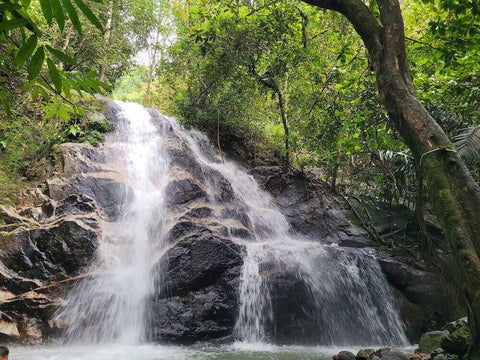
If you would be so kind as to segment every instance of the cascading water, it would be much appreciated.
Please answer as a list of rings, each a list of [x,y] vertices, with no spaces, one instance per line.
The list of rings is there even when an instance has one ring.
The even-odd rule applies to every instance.
[[[67,322],[66,334],[67,340],[100,343],[113,342],[138,343],[145,337],[145,302],[152,290],[152,279],[150,274],[153,258],[152,247],[157,246],[156,239],[164,208],[165,187],[168,183],[169,169],[168,159],[162,155],[161,147],[162,137],[162,129],[158,129],[151,121],[151,117],[148,111],[140,105],[123,103],[117,116],[116,131],[108,140],[113,150],[113,156],[126,176],[124,193],[117,196],[129,199],[118,222],[104,224],[103,233],[103,240],[95,262],[91,266],[90,273],[95,274],[83,281],[79,285],[68,297],[66,303],[56,317]]]
[[[238,314],[234,334],[239,340],[252,343],[268,341],[272,334],[282,332],[276,326],[275,298],[269,278],[269,268],[272,275],[279,269],[306,288],[304,296],[309,299],[307,312],[315,335],[316,343],[324,345],[407,344],[403,324],[399,316],[391,290],[375,258],[366,250],[342,248],[307,239],[302,239],[292,234],[288,222],[267,193],[261,190],[254,178],[238,165],[215,154],[204,135],[196,131],[185,131],[173,120],[135,104],[117,103],[121,110],[116,117],[116,131],[106,141],[125,178],[125,193],[118,195],[126,200],[121,217],[114,223],[106,223],[103,229],[103,240],[96,260],[90,270],[91,275],[79,283],[69,296],[56,318],[67,322],[66,335],[68,339],[103,343],[108,342],[137,343],[145,339],[148,326],[147,301],[154,290],[153,266],[171,244],[167,239],[168,232],[180,218],[169,214],[167,187],[179,173],[167,150],[168,146],[188,151],[198,167],[199,187],[207,193],[209,206],[215,210],[215,221],[228,230],[227,238],[246,247],[238,294]],[[240,224],[224,215],[227,207],[248,231],[249,236],[241,237],[235,236]]]

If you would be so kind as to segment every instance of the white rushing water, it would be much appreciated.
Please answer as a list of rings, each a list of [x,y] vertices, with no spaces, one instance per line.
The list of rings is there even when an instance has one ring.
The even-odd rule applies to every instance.
[[[104,236],[96,259],[89,272],[101,274],[90,279],[84,280],[69,296],[65,305],[56,317],[68,323],[65,335],[68,340],[96,343],[116,342],[126,344],[137,344],[144,339],[146,326],[145,321],[146,312],[145,303],[153,288],[153,281],[150,273],[153,260],[153,247],[158,246],[155,231],[159,228],[158,221],[162,219],[165,191],[169,175],[169,164],[161,149],[163,130],[155,127],[147,110],[139,105],[122,102],[116,125],[116,132],[107,141],[118,142],[114,147],[118,153],[116,157],[125,173],[126,179],[125,193],[118,196],[130,199],[118,222],[104,225]]]
[[[131,344],[139,344],[145,341],[147,324],[146,302],[153,290],[152,266],[166,246],[163,239],[167,228],[172,225],[168,221],[165,190],[171,178],[171,162],[163,145],[174,137],[190,150],[202,169],[210,203],[221,205],[219,180],[224,178],[233,191],[234,204],[239,214],[246,213],[246,225],[253,237],[247,239],[239,239],[232,235],[231,239],[247,246],[239,289],[239,308],[235,331],[237,339],[246,343],[260,343],[269,341],[269,335],[277,332],[272,290],[267,274],[264,270],[265,264],[282,269],[303,284],[311,304],[310,315],[315,326],[315,337],[321,345],[407,344],[404,327],[397,310],[392,292],[375,258],[365,250],[339,248],[308,239],[302,239],[292,233],[286,218],[248,172],[238,165],[215,154],[204,135],[196,131],[185,131],[172,119],[156,115],[161,121],[153,121],[151,113],[139,105],[117,102],[121,109],[116,120],[116,132],[107,139],[126,177],[125,193],[118,195],[128,200],[119,220],[105,225],[103,231],[104,235],[96,259],[89,270],[93,275],[80,282],[67,298],[65,304],[57,314],[56,319],[67,324],[65,332],[66,339],[73,342]],[[228,228],[231,224],[218,213],[219,220]]]

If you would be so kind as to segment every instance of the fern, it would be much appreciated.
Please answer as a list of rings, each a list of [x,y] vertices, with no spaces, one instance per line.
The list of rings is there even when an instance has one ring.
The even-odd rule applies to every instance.
[[[455,147],[456,147],[459,154],[463,157],[469,159],[480,156],[480,125],[463,128],[457,135],[453,138]]]

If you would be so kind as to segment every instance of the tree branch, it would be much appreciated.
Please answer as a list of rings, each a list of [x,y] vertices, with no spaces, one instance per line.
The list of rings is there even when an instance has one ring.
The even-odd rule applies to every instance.
[[[306,3],[325,9],[333,10],[342,14],[351,22],[355,29],[362,39],[373,61],[374,65],[377,63],[379,55],[382,51],[383,44],[382,37],[383,27],[368,7],[362,0],[302,0]]]

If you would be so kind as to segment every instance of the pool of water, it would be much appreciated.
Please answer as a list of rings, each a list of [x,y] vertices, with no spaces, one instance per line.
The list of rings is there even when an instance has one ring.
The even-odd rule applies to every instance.
[[[49,345],[39,346],[11,347],[9,360],[115,360],[119,359],[132,360],[243,360],[251,359],[262,360],[314,360],[331,360],[332,356],[345,348],[306,347],[302,346],[276,346],[264,344],[236,344],[222,347],[189,347],[154,345],[139,345],[135,346],[117,345],[87,346],[55,346]],[[355,351],[359,349],[349,349]]]

